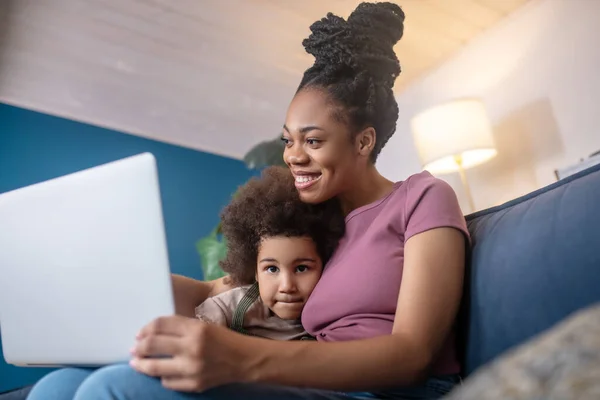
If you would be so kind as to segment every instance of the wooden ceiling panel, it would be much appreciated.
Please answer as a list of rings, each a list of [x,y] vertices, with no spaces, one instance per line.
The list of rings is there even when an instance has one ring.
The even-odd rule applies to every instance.
[[[505,15],[510,13],[525,3],[528,0],[475,0],[483,6],[493,10],[495,10]]]
[[[458,18],[447,12],[444,8],[438,7],[437,2],[424,0],[419,2],[416,1],[403,3],[403,9],[406,14],[406,29],[407,35],[410,35],[411,31],[416,29],[423,30],[438,35],[441,39],[452,40],[461,43],[468,40],[481,31],[479,27],[473,24],[468,20]]]
[[[177,0],[0,0],[0,55],[0,101],[189,147],[239,158],[257,142],[274,137],[280,129],[288,103],[296,88],[303,72],[314,60],[304,52],[301,42],[310,33],[309,26],[330,11],[345,18],[359,4],[360,0]],[[405,35],[395,48],[404,70],[394,87],[398,93],[453,55],[475,37],[491,27],[529,0],[395,0],[406,12]]]
[[[477,27],[479,31],[483,30],[497,22],[504,15],[495,9],[484,5],[476,0],[453,0],[451,1],[440,1],[436,2],[435,6],[449,15],[457,21],[462,21],[473,26]]]

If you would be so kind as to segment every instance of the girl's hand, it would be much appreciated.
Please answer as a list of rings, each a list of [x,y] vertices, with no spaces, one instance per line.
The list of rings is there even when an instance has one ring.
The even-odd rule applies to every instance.
[[[132,350],[133,357],[130,363],[135,370],[148,375],[160,378],[164,387],[179,391],[196,392],[229,383],[246,381],[244,362],[244,336],[217,325],[207,324],[199,320],[180,316],[170,316],[156,319],[141,330],[137,337],[136,344]]]

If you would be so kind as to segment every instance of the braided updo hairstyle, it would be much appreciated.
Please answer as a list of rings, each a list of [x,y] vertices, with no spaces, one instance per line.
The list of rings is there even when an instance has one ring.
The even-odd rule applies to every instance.
[[[368,127],[374,127],[376,134],[376,143],[371,156],[371,162],[375,161],[381,150],[395,131],[398,114],[398,107],[392,91],[395,80],[401,72],[399,61],[393,48],[403,35],[404,13],[398,5],[387,2],[380,3],[361,3],[346,20],[331,13],[311,25],[311,35],[302,42],[307,52],[315,57],[314,65],[305,72],[298,89],[315,88],[326,90],[334,104],[340,107],[335,113],[335,117],[348,125],[355,134]]]

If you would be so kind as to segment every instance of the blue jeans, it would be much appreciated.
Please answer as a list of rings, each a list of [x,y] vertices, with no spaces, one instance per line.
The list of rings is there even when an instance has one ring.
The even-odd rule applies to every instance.
[[[186,393],[173,391],[162,387],[160,380],[138,373],[124,363],[96,369],[68,368],[52,372],[40,380],[29,393],[28,400],[191,400],[312,400],[347,400],[363,398],[370,399],[415,399],[422,400],[437,399],[449,392],[458,381],[458,377],[432,378],[421,386],[376,393],[349,393],[258,384],[232,384],[208,390],[202,393]]]

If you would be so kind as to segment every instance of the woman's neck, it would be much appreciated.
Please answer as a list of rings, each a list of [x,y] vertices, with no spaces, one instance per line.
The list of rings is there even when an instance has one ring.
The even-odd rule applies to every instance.
[[[376,169],[374,165],[370,165],[362,174],[358,174],[353,177],[352,185],[346,192],[340,193],[338,197],[345,216],[354,210],[363,206],[371,203],[387,195],[392,191],[394,183],[381,175]]]

